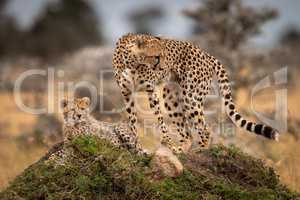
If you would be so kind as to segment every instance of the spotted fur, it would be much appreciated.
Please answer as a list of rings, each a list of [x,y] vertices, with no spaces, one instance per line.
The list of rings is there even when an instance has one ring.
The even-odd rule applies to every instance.
[[[232,99],[231,90],[227,73],[223,65],[216,59],[198,47],[188,42],[162,38],[141,34],[129,34],[120,38],[117,44],[113,58],[113,64],[115,72],[115,77],[124,97],[131,128],[136,132],[136,122],[137,122],[135,105],[131,98],[134,90],[138,88],[146,91],[149,97],[150,105],[157,117],[164,140],[170,141],[167,132],[168,132],[162,116],[158,98],[154,91],[156,85],[167,80],[171,79],[176,83],[177,87],[167,85],[163,90],[164,106],[182,138],[180,141],[184,144],[191,139],[191,132],[196,132],[200,135],[199,145],[202,147],[207,147],[210,139],[210,132],[205,122],[203,112],[203,102],[211,87],[212,78],[216,75],[224,104],[226,108],[226,112],[232,121],[238,126],[246,130],[271,139],[278,140],[279,133],[274,129],[264,124],[257,124],[244,119],[237,111]]]

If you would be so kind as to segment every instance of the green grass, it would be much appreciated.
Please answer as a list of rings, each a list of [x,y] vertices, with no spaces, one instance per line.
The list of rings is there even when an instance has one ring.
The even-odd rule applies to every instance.
[[[130,199],[139,200],[148,199],[176,200],[183,199],[187,200],[204,199],[253,200],[294,199],[300,195],[293,193],[280,183],[279,178],[271,168],[265,166],[262,161],[253,158],[243,153],[238,149],[234,147],[217,146],[198,154],[181,155],[180,157],[185,167],[183,174],[176,178],[166,178],[162,180],[152,180],[153,172],[151,169],[151,158],[132,154],[125,150],[113,147],[109,142],[92,137],[80,137],[74,139],[69,148],[72,152],[64,166],[54,166],[52,162],[43,159],[28,168],[11,183],[10,186],[0,193],[0,199],[10,200],[11,199],[99,199],[103,200],[124,199]]]

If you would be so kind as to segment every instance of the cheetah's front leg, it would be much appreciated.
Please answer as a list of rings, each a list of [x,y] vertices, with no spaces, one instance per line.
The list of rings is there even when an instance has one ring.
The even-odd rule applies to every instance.
[[[115,76],[118,84],[121,90],[121,91],[124,101],[125,104],[127,115],[128,113],[129,125],[135,135],[137,135],[137,113],[134,102],[133,96],[134,88],[132,80],[127,76],[126,76],[121,72],[117,72]]]
[[[167,127],[164,121],[161,111],[159,103],[159,99],[155,91],[154,90],[155,86],[150,84],[147,84],[146,87],[146,92],[147,92],[150,105],[150,108],[154,110],[154,114],[155,114],[158,121],[159,127],[159,129],[162,134],[162,138],[161,143],[164,143],[171,149],[175,152],[177,151],[177,149],[171,139],[168,133]]]

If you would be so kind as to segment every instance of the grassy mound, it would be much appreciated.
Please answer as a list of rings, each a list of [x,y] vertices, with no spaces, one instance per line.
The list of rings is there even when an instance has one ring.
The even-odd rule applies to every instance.
[[[55,165],[54,161],[48,160],[48,155],[28,168],[10,184],[10,186],[0,193],[0,199],[10,200],[11,199],[94,199],[109,200],[116,199],[153,200],[162,199],[175,200],[183,199],[187,200],[204,199],[228,199],[230,200],[241,199],[249,200],[254,199],[287,199],[296,199],[300,195],[290,191],[280,183],[278,177],[271,168],[266,167],[261,161],[244,154],[234,147],[217,146],[198,154],[183,155],[179,157],[185,166],[184,173],[180,176],[176,178],[166,178],[162,180],[152,180],[153,172],[150,165],[151,158],[134,155],[127,151],[118,149],[112,146],[109,142],[91,137],[81,137],[73,140],[71,147],[72,149],[72,154],[63,165]],[[53,152],[60,150],[63,145],[61,144],[52,149]]]

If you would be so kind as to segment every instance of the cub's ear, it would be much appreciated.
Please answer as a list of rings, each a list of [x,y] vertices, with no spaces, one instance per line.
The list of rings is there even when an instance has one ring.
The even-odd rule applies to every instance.
[[[78,106],[79,108],[83,108],[84,109],[89,107],[90,103],[90,98],[88,97],[84,97],[78,100]]]
[[[84,101],[86,105],[89,106],[90,104],[90,98],[88,97],[83,97],[82,99],[83,103]]]
[[[61,108],[65,108],[68,104],[68,100],[67,99],[63,99],[63,101],[62,99],[60,104]]]

